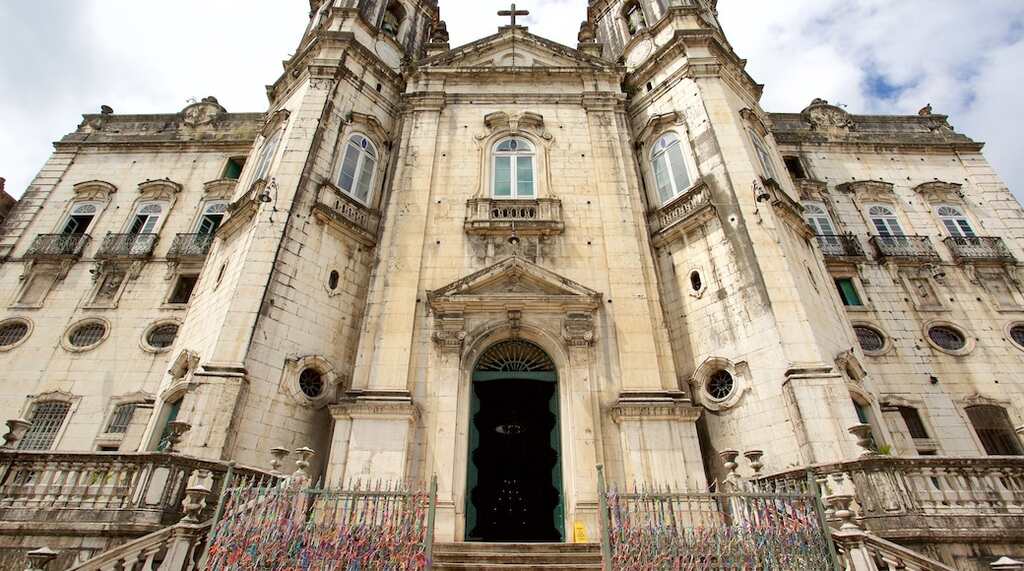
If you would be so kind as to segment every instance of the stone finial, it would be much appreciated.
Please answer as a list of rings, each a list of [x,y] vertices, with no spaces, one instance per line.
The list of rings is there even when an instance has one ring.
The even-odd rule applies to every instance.
[[[183,523],[199,523],[202,510],[207,506],[207,499],[211,492],[210,488],[203,484],[200,483],[190,486],[186,490],[186,496],[182,504],[185,515],[181,521]]]
[[[834,511],[835,517],[839,519],[841,523],[840,529],[844,531],[859,530],[861,529],[854,519],[854,513],[851,508],[854,497],[848,494],[836,494],[825,498],[825,500]]]
[[[310,465],[309,460],[315,455],[315,451],[307,446],[294,451],[299,456],[295,463],[297,468],[293,475],[293,479],[308,479],[309,477],[307,470]]]
[[[28,565],[27,571],[45,571],[48,564],[54,560],[60,554],[45,546],[27,553]]]
[[[111,115],[115,112],[114,111],[112,107],[107,105],[101,105],[101,114],[104,115]]]
[[[761,460],[764,454],[763,450],[751,450],[744,453],[744,456],[749,462],[755,478],[760,477],[764,465]]]
[[[438,20],[432,26],[430,34],[430,42],[435,43],[449,43],[450,37],[445,20]]]
[[[10,430],[3,436],[4,440],[4,444],[0,448],[11,449],[15,449],[26,434],[32,423],[24,419],[19,418],[15,419],[9,419],[6,423]]]
[[[728,473],[726,477],[726,481],[734,481],[740,478],[737,472],[738,465],[736,461],[739,455],[738,450],[728,449],[719,452],[719,456],[722,458],[724,467]]]
[[[282,465],[285,458],[291,454],[290,450],[282,447],[276,447],[269,450],[272,457],[271,464],[272,470],[275,475],[280,475],[281,473],[279,469]]]
[[[848,432],[857,438],[857,444],[861,449],[860,458],[874,457],[879,454],[871,448],[871,442],[872,427],[868,424],[858,424],[849,428]]]
[[[1012,559],[1005,556],[991,564],[991,568],[995,571],[1024,571],[1024,562]]]
[[[930,103],[918,111],[918,115],[921,116],[931,116],[933,111],[933,107]]]
[[[581,22],[580,29],[578,35],[578,40],[581,44],[593,42],[596,38],[596,34],[592,23],[588,20]]]
[[[168,439],[167,453],[178,453],[177,446],[182,439],[182,436],[191,429],[191,425],[185,421],[176,420],[171,422],[167,425],[170,432]]]

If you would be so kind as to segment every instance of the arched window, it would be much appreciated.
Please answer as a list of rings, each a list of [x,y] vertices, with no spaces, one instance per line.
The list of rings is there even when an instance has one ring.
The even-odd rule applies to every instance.
[[[341,190],[364,204],[368,204],[378,160],[378,155],[375,146],[364,136],[360,134],[353,134],[346,146],[337,184]]]
[[[818,236],[835,236],[836,232],[830,217],[825,209],[822,205],[813,203],[808,203],[804,205],[805,207],[805,218],[808,223],[815,231]]]
[[[1024,455],[1024,451],[1016,434],[1012,423],[1005,409],[994,405],[978,405],[965,408],[967,414],[987,454],[995,456],[1015,456]]]
[[[83,235],[88,232],[93,222],[103,206],[99,203],[87,202],[75,204],[68,216],[61,231],[61,234],[78,236]]]
[[[127,233],[135,235],[142,234],[152,234],[156,232],[160,220],[164,212],[165,203],[143,203],[137,208],[135,216],[128,229]]]
[[[686,191],[691,186],[691,181],[682,150],[682,142],[675,133],[667,133],[658,140],[652,149],[651,162],[660,199],[666,203],[676,196]]]
[[[256,168],[252,180],[253,182],[265,179],[268,175],[282,137],[283,129],[278,129],[271,137],[264,142],[257,157]]]
[[[534,169],[534,148],[526,139],[512,137],[501,141],[494,148],[492,185],[494,198],[532,198],[536,196]]]
[[[881,237],[905,236],[904,232],[893,209],[887,206],[881,205],[876,205],[869,208],[869,218]]]
[[[758,134],[751,130],[750,135],[751,141],[764,171],[765,176],[774,180],[778,180],[777,172],[775,166],[773,156],[765,140]]]
[[[205,236],[212,236],[217,230],[221,224],[225,216],[228,209],[228,201],[211,201],[205,204],[202,214],[196,228],[196,233]]]
[[[22,450],[49,450],[53,445],[59,432],[63,425],[71,407],[69,403],[61,401],[50,401],[46,402],[38,402],[33,405],[30,419],[31,425],[24,437],[19,443],[18,448]]]
[[[634,35],[647,27],[645,15],[639,2],[634,1],[627,4],[623,11],[623,15],[626,21],[627,27],[630,35]]]
[[[971,225],[969,220],[961,209],[953,206],[944,205],[939,207],[937,212],[942,222],[946,229],[952,237],[957,237],[970,238],[977,236]]]
[[[391,2],[385,12],[383,18],[381,26],[381,31],[397,40],[400,32],[402,23],[406,15],[406,11],[400,2]]]

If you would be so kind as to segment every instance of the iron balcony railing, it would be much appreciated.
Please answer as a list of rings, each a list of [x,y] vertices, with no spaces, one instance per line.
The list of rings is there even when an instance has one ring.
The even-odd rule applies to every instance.
[[[205,258],[211,249],[214,238],[214,234],[177,234],[173,241],[167,256],[168,259],[200,258]]]
[[[852,235],[818,235],[817,238],[821,251],[826,258],[867,258],[866,254],[858,238]]]
[[[35,239],[24,256],[37,259],[48,258],[80,258],[84,249],[91,239],[91,235],[85,234],[40,234]]]
[[[938,260],[939,256],[928,236],[873,236],[871,241],[880,258],[897,259],[919,259]]]
[[[107,234],[104,239],[95,258],[122,258],[139,259],[151,256],[158,238],[158,234]]]
[[[943,240],[958,261],[987,261],[1016,262],[1015,258],[1009,250],[1002,238],[994,237],[950,237]]]

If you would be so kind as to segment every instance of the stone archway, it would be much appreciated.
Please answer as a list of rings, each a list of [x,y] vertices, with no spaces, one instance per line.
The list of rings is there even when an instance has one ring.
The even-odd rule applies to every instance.
[[[555,364],[545,351],[531,342],[520,339],[509,339],[492,345],[478,359],[472,372],[466,499],[466,541],[484,541],[551,542],[564,540],[564,510],[559,413],[558,377]]]

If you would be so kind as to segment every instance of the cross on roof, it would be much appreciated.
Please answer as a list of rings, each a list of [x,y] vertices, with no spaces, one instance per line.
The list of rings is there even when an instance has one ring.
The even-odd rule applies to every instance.
[[[504,17],[511,17],[511,26],[516,28],[516,20],[517,16],[526,16],[530,14],[530,12],[526,10],[517,10],[515,3],[511,3],[511,10],[502,10],[498,12],[498,15]]]

